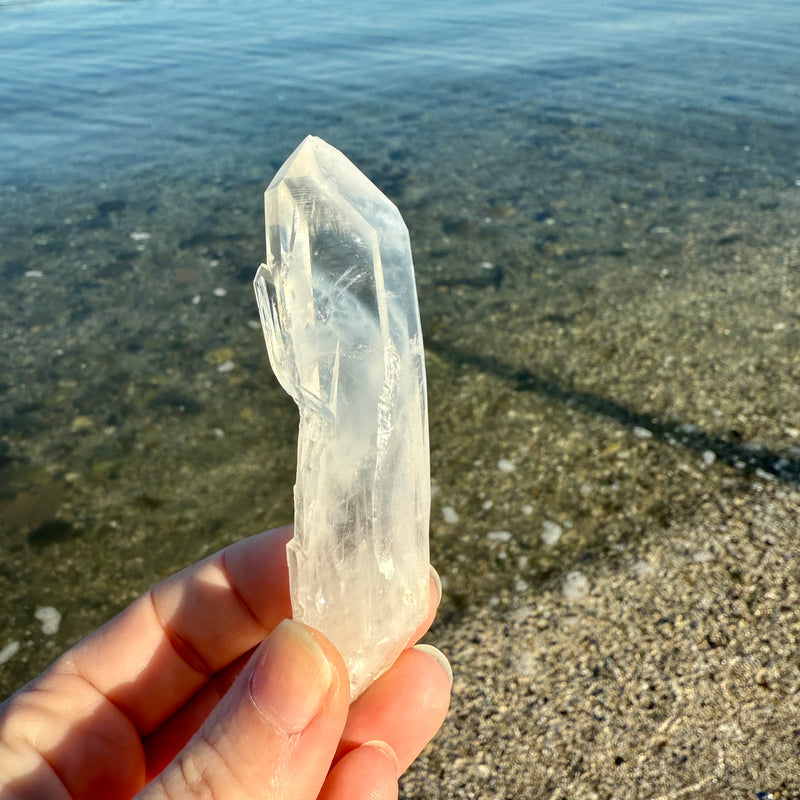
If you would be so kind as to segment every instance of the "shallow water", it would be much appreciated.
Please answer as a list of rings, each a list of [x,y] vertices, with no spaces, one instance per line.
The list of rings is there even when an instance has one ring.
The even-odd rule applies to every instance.
[[[712,502],[729,503],[800,476],[800,397],[797,380],[800,235],[799,28],[792,2],[694,4],[473,2],[389,4],[309,2],[268,9],[261,3],[0,3],[0,317],[0,587],[4,640],[21,646],[0,668],[2,692],[9,692],[158,578],[242,536],[290,519],[297,415],[268,368],[250,283],[263,251],[262,190],[276,168],[305,134],[314,131],[345,151],[401,208],[412,234],[428,360],[433,472],[432,553],[447,586],[442,625],[478,603],[524,602],[540,586],[588,560],[602,559]],[[64,614],[58,634],[44,635],[33,613],[48,604]],[[546,521],[562,527],[557,543],[542,541]]]

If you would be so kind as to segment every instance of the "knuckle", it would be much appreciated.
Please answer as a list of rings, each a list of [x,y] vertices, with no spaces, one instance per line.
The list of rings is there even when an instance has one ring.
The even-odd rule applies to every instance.
[[[187,797],[194,798],[198,800],[216,800],[214,785],[210,771],[209,759],[202,754],[195,748],[182,752],[178,758],[178,766],[184,791]]]
[[[170,800],[226,800],[232,797],[247,799],[250,795],[241,784],[235,769],[229,764],[213,741],[205,735],[205,731],[201,728],[183,751],[176,756],[172,769],[168,768],[160,777],[164,795]]]

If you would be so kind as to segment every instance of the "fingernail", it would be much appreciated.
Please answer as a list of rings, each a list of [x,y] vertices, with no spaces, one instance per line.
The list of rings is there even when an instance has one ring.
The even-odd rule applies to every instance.
[[[273,631],[267,639],[250,681],[250,694],[256,708],[277,727],[287,733],[295,733],[305,728],[318,713],[326,697],[333,680],[333,672],[319,644],[303,626],[290,620],[284,620]]]
[[[417,650],[426,654],[435,660],[446,674],[448,678],[451,689],[453,685],[453,672],[450,663],[445,655],[435,647],[425,644],[416,644],[413,649]]]
[[[399,762],[396,754],[393,748],[386,742],[378,740],[370,740],[360,745],[359,749],[367,747],[371,747],[379,750],[387,755],[394,765],[396,775],[399,777]]]
[[[436,589],[439,603],[441,601],[443,592],[441,579],[438,573],[432,565],[429,565],[431,577],[433,579]]]

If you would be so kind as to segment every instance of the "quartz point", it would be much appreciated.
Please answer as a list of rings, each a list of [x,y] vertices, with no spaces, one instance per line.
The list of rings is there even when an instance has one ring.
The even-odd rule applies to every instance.
[[[266,261],[257,271],[254,286],[270,362],[279,382],[299,406],[299,420],[294,537],[287,546],[293,618],[322,632],[336,645],[348,666],[352,700],[392,664],[429,610],[429,553],[430,473],[424,352],[408,230],[396,206],[338,150],[319,138],[309,135],[285,162],[265,191]]]

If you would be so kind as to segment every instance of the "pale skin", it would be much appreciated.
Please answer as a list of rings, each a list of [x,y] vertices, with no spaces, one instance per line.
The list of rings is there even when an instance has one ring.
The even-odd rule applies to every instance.
[[[321,633],[288,620],[291,616],[285,550],[291,527],[270,531],[239,542],[153,587],[114,619],[63,654],[48,670],[0,705],[0,800],[62,800],[84,798],[161,800],[167,798],[334,800],[389,800],[398,796],[398,778],[442,725],[449,704],[451,679],[445,658],[431,647],[412,648],[431,624],[439,601],[438,579],[432,577],[430,613],[392,667],[349,706],[349,683],[342,657]]]

